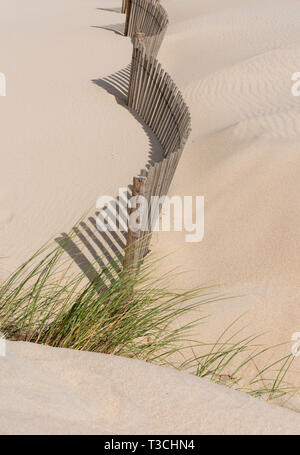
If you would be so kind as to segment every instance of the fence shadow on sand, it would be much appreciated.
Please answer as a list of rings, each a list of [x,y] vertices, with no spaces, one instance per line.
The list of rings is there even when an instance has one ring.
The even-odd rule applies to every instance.
[[[133,184],[129,183],[125,191],[114,198],[103,208],[103,212],[96,211],[72,228],[70,234],[62,233],[55,240],[64,250],[85,275],[90,282],[94,281],[99,275],[99,267],[102,271],[108,284],[116,278],[122,269],[122,265],[127,239],[127,224],[129,213],[127,201],[131,197]],[[148,159],[144,169],[141,169],[138,174],[145,175],[148,169],[156,163],[161,161],[163,156],[163,150],[156,136],[146,124],[133,109],[129,108],[126,104],[130,78],[131,65],[128,66],[106,77],[92,80],[93,83],[115,97],[117,103],[122,106],[139,122],[148,138]],[[97,217],[100,215],[107,220],[107,231],[99,230],[97,226]],[[115,220],[120,228],[115,229]],[[106,269],[109,263],[110,269]]]
[[[189,110],[183,99],[182,94],[167,72],[163,69],[156,57],[166,32],[169,20],[167,13],[157,0],[122,0],[122,12],[126,12],[125,29],[123,23],[101,27],[122,35],[123,28],[126,36],[130,37],[133,43],[132,64],[107,77],[91,81],[115,97],[116,101],[131,113],[142,127],[148,138],[149,147],[148,158],[145,168],[140,171],[141,179],[134,179],[134,185],[138,181],[143,182],[139,189],[148,202],[146,217],[151,218],[159,213],[156,206],[152,204],[152,198],[166,196],[190,132],[191,120]],[[122,268],[125,251],[131,251],[133,245],[139,245],[133,254],[126,254],[125,263],[135,263],[135,259],[142,260],[149,250],[151,235],[147,232],[139,231],[137,236],[127,232],[129,209],[127,202],[132,194],[137,194],[137,187],[132,188],[130,183],[121,194],[98,207],[99,211],[88,217],[73,228],[70,234],[63,233],[56,240],[80,268],[89,280],[94,281],[101,269],[106,274],[103,278],[108,285],[113,281]],[[102,220],[101,225],[105,229],[98,229],[100,217]],[[105,269],[109,265],[109,270]]]

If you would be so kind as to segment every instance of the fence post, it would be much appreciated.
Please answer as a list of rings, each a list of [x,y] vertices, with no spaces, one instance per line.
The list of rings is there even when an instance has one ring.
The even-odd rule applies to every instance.
[[[130,18],[132,4],[132,0],[127,0],[127,2],[125,8],[126,15],[125,26],[124,35],[127,36],[128,36],[128,34]]]
[[[142,230],[133,231],[131,228],[129,219],[128,228],[127,241],[125,251],[125,255],[123,263],[123,267],[130,267],[131,265],[134,267],[138,266],[139,258],[140,260],[139,253],[140,250],[139,245],[139,240],[141,240]],[[132,197],[139,196],[145,197],[145,193],[146,185],[147,178],[143,176],[138,176],[133,178],[133,184]],[[129,216],[137,210],[136,208],[130,208]],[[141,222],[143,220],[138,220]]]
[[[138,59],[139,51],[138,53],[139,43],[143,43],[145,38],[145,34],[138,31],[135,35],[132,58],[130,78],[128,91],[127,104],[130,108],[131,106],[131,102],[133,98],[134,92],[135,89],[136,91],[136,78],[138,70]]]

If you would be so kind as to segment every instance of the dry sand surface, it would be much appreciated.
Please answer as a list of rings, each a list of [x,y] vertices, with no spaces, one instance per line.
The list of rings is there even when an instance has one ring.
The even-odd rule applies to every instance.
[[[152,365],[139,361],[106,355],[53,348],[20,342],[9,342],[7,346],[7,356],[0,358],[1,371],[0,382],[0,434],[256,434],[299,434],[300,416],[292,411],[270,405],[241,393],[213,384],[208,381],[167,368]]]
[[[182,90],[191,110],[193,130],[171,189],[171,194],[206,196],[205,239],[199,244],[185,244],[184,233],[161,233],[154,236],[153,243],[157,252],[176,250],[172,262],[192,271],[176,282],[186,288],[207,281],[221,285],[227,293],[246,297],[209,307],[213,317],[197,335],[201,340],[212,340],[237,316],[248,310],[246,321],[252,334],[270,330],[265,340],[268,344],[289,340],[292,333],[299,331],[299,265],[300,247],[299,176],[300,98],[291,97],[291,75],[300,70],[300,1],[294,0],[161,0],[168,10],[171,24],[159,57]],[[0,6],[1,71],[7,77],[7,96],[0,99],[1,147],[0,202],[0,277],[4,277],[49,238],[70,228],[99,195],[116,195],[146,163],[153,148],[143,127],[99,80],[127,66],[131,56],[131,43],[116,31],[125,18],[117,12],[122,0],[2,0]],[[20,343],[8,343],[8,355],[1,359],[0,433],[294,433],[299,432],[299,416],[291,411],[280,409],[189,375],[131,360],[88,353],[73,352]],[[300,357],[295,361],[294,368],[300,370]]]

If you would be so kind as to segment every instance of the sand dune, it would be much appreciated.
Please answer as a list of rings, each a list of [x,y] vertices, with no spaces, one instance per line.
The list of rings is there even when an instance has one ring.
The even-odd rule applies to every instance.
[[[293,332],[299,331],[299,264],[300,242],[299,181],[300,99],[291,95],[291,75],[300,69],[300,3],[294,0],[230,1],[210,2],[163,0],[170,14],[171,26],[160,55],[162,61],[183,91],[192,113],[193,131],[171,188],[171,194],[188,195],[205,195],[205,239],[200,244],[185,244],[184,233],[159,233],[153,243],[157,252],[175,250],[174,262],[192,272],[177,284],[189,286],[209,281],[218,284],[230,295],[245,297],[215,305],[209,311],[214,315],[210,324],[201,327],[200,339],[212,339],[240,314],[249,311],[243,321],[251,333],[270,332],[263,338],[268,344],[289,341]],[[299,359],[293,364],[296,372],[293,380],[299,382]],[[289,344],[282,349],[285,354],[291,352]]]
[[[176,281],[176,285],[187,287],[207,281],[220,284],[227,293],[244,297],[211,306],[209,311],[215,315],[196,335],[202,340],[214,340],[234,318],[247,310],[246,322],[251,333],[270,331],[263,339],[268,344],[290,340],[292,333],[299,331],[299,258],[300,248],[299,179],[300,99],[291,96],[291,74],[300,70],[300,2],[295,0],[161,0],[169,12],[171,24],[159,58],[181,88],[192,112],[193,132],[172,185],[171,194],[206,196],[205,239],[199,244],[185,244],[184,233],[158,233],[153,239],[154,250],[162,252],[176,250],[172,262],[192,271]],[[120,7],[121,0],[29,0],[18,4],[10,0],[0,4],[1,71],[7,76],[7,97],[0,100],[2,166],[0,189],[0,277],[4,276],[53,235],[69,229],[100,194],[117,194],[119,186],[126,186],[149,158],[151,144],[142,126],[103,85],[103,78],[127,66],[131,56],[131,42],[118,34],[125,17],[107,9]],[[20,343],[8,343],[8,356],[2,359],[0,433],[181,433],[258,434],[299,432],[298,415],[182,373],[129,360],[87,353],[73,352]],[[293,382],[298,382],[299,359],[295,360]],[[285,354],[291,350],[288,345],[282,348]]]
[[[8,342],[7,356],[0,359],[1,370],[0,385],[0,434],[255,434],[299,434],[300,416],[294,412],[272,406],[241,393],[235,392],[202,379],[170,369],[147,364],[143,362],[112,356],[61,349],[57,349],[25,343]]]

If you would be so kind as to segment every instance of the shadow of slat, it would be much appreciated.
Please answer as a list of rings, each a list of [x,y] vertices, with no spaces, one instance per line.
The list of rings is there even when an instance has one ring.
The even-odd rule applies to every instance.
[[[77,227],[72,228],[76,234],[81,241],[84,246],[85,246],[99,266],[100,266],[103,272],[103,276],[104,274],[109,280],[111,283],[114,279],[114,278],[112,274],[108,268],[107,269],[107,264],[105,264],[97,252],[93,247],[92,245],[83,234]],[[80,223],[80,226],[84,227],[84,223]]]
[[[89,281],[93,282],[99,275],[98,273],[91,263],[78,247],[69,236],[68,234],[62,232],[61,237],[55,238],[55,240],[73,260],[78,266],[84,274],[88,279]]]
[[[124,36],[124,27],[125,29],[124,23],[119,23],[121,24],[113,24],[105,26],[92,26],[90,27],[95,28],[111,31],[119,35]]]
[[[111,12],[117,13],[121,13],[121,9],[120,7],[117,7],[113,8],[97,8],[97,10]]]

